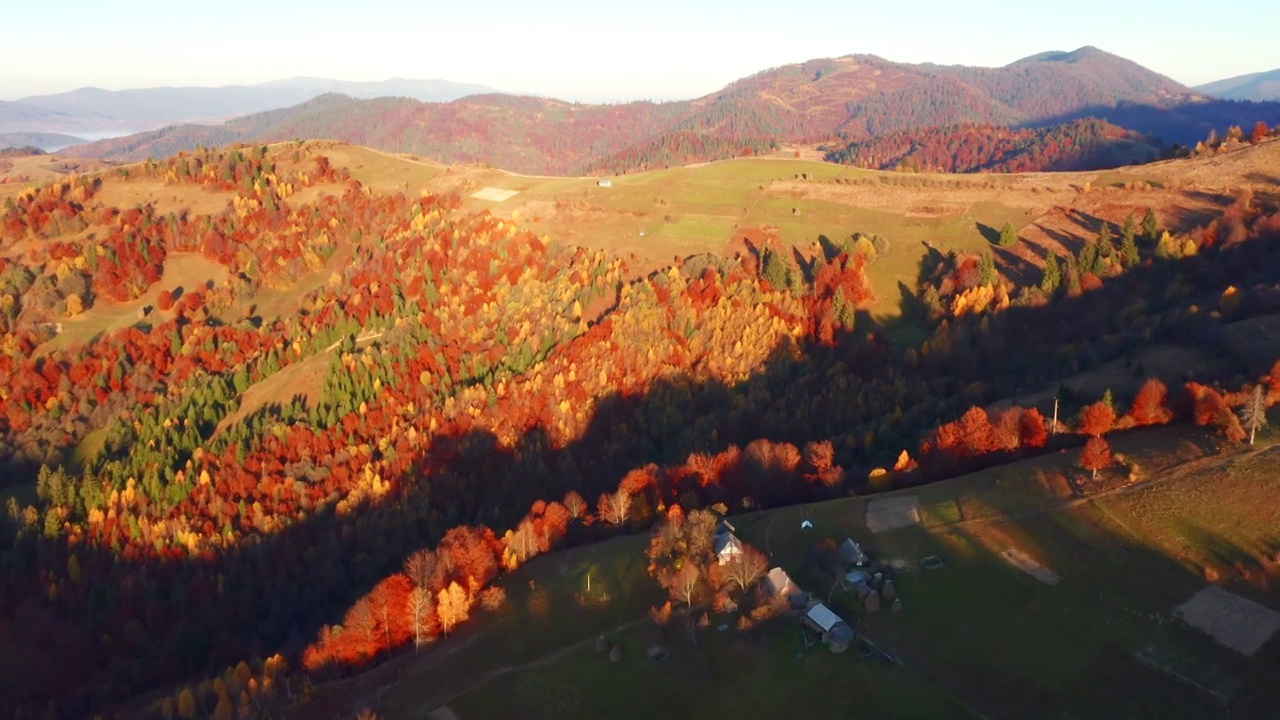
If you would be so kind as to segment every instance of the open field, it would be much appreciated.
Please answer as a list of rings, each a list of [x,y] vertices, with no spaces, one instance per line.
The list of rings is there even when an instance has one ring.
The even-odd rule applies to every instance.
[[[821,645],[804,653],[797,624],[783,617],[745,634],[733,628],[733,617],[713,615],[694,643],[679,621],[660,631],[643,614],[659,593],[644,571],[643,534],[541,557],[506,580],[508,605],[418,658],[406,657],[326,689],[325,698],[343,697],[350,708],[365,702],[390,719],[418,717],[444,703],[461,718],[684,718],[716,713],[756,718],[791,713],[814,717],[1160,718],[1263,717],[1280,707],[1274,672],[1280,665],[1280,642],[1271,639],[1250,658],[1225,647],[1174,610],[1211,586],[1272,609],[1280,607],[1280,506],[1268,501],[1278,449],[1228,449],[1223,453],[1197,428],[1171,427],[1116,436],[1116,449],[1145,469],[1139,481],[1089,497],[1074,496],[1062,475],[1073,471],[1074,452],[1042,456],[983,472],[876,498],[854,498],[734,516],[738,536],[762,550],[900,664],[887,665],[851,652],[832,656]],[[869,613],[815,564],[810,551],[820,539],[857,538],[874,558],[906,568],[896,581],[904,612]],[[918,509],[919,520],[872,532],[868,520],[883,510],[888,505]],[[622,660],[612,664],[591,642],[604,628],[607,639],[621,648]],[[587,566],[593,567],[594,599],[608,593],[610,603],[581,602]],[[645,650],[656,643],[672,654],[660,664],[647,659]],[[924,569],[918,561],[932,554],[944,559],[941,569]]]
[[[782,241],[807,252],[821,236],[840,238],[859,232],[881,234],[890,245],[871,265],[868,273],[877,297],[870,311],[880,321],[900,316],[899,282],[915,288],[922,259],[929,251],[978,252],[991,247],[988,233],[1008,222],[1020,229],[1021,246],[994,251],[1004,272],[1035,281],[1046,253],[1074,251],[1097,234],[1104,220],[1117,228],[1129,213],[1139,217],[1151,207],[1163,226],[1181,232],[1212,216],[1239,188],[1265,185],[1265,167],[1280,160],[1280,142],[1211,157],[1098,172],[954,175],[881,172],[788,157],[742,158],[612,177],[612,187],[599,187],[594,179],[523,176],[478,166],[451,166],[430,177],[423,189],[461,194],[465,206],[505,216],[519,215],[521,224],[552,239],[660,261],[697,252],[722,253],[749,228],[771,228]],[[480,190],[504,190],[509,194],[472,196]],[[389,165],[381,171],[389,176],[399,172]]]

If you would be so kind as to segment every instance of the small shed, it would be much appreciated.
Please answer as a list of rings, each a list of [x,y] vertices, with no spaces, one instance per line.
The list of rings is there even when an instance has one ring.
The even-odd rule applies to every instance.
[[[842,558],[846,565],[857,566],[861,566],[869,563],[869,558],[865,552],[858,543],[851,538],[847,538],[839,549]]]
[[[722,534],[717,534],[714,539],[713,550],[717,558],[718,564],[723,565],[728,563],[736,556],[740,556],[743,550],[741,543],[736,536],[731,533],[726,533]]]
[[[833,652],[842,652],[855,637],[853,629],[837,615],[823,604],[818,602],[805,615],[803,619],[805,624],[814,630],[822,633],[824,643],[828,644]]]
[[[846,573],[843,577],[843,583],[848,587],[855,588],[866,585],[870,579],[870,575],[866,572],[862,570],[853,570]]]
[[[606,188],[612,187],[612,183],[610,179],[605,178],[597,180],[597,184],[599,187]]]

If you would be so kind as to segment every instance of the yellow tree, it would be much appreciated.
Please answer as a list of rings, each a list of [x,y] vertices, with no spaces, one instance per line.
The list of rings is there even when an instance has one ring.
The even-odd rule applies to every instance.
[[[441,623],[442,631],[446,634],[459,624],[466,621],[469,616],[469,600],[467,592],[456,582],[453,582],[439,594],[437,602],[437,615]]]
[[[184,720],[193,720],[196,716],[196,699],[194,693],[191,688],[187,687],[180,692],[178,699],[178,716]]]

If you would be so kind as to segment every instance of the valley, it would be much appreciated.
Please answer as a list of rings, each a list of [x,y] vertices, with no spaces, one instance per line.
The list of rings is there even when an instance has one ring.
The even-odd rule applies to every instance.
[[[310,101],[310,121],[276,109],[222,126],[112,140],[111,151],[0,156],[0,492],[6,590],[0,601],[0,717],[138,718],[449,717],[686,717],[709,713],[894,717],[1270,717],[1280,643],[1264,631],[1279,603],[1274,481],[1280,376],[1280,142],[1264,121],[1145,164],[1029,172],[926,172],[975,153],[936,149],[976,141],[1009,164],[1037,155],[1036,136],[1000,126],[1068,112],[1021,96],[1007,69],[931,69],[854,56],[765,72],[688,105],[561,106],[544,99],[480,96],[423,108],[406,99]],[[1141,98],[1177,117],[1182,86],[1085,48],[1014,63],[1122,107]],[[868,93],[856,113],[813,90],[817,84],[971,99],[938,107],[961,114],[919,136]],[[789,611],[724,551],[726,521],[742,557],[753,548],[813,596],[803,610]],[[881,578],[839,586],[838,547],[849,537],[863,544]],[[504,120],[466,141],[421,114],[491,112]],[[820,601],[859,635],[848,648],[801,623]],[[562,126],[588,140],[532,146],[541,156],[504,165],[533,129]],[[777,98],[745,154],[733,103]],[[389,127],[364,112],[389,107],[414,141],[356,144]],[[835,128],[862,151],[890,161],[827,163]],[[696,152],[671,154],[671,136],[720,117]],[[1131,95],[1075,80],[1101,68]],[[572,174],[611,156],[628,171]],[[350,132],[320,132],[331,117]]]

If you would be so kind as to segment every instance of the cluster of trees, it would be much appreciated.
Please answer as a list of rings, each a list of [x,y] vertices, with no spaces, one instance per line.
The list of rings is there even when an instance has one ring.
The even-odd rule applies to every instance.
[[[296,314],[270,322],[209,306],[216,290],[171,296],[173,316],[32,358],[35,335],[7,332],[0,345],[0,365],[14,380],[0,391],[0,451],[51,465],[38,476],[39,502],[7,508],[15,545],[3,557],[7,591],[0,628],[0,659],[22,655],[23,663],[0,667],[0,699],[26,716],[120,710],[115,703],[148,688],[187,681],[283,652],[299,672],[338,672],[452,630],[476,609],[501,601],[491,580],[557,545],[645,527],[678,504],[685,523],[705,508],[774,506],[868,489],[867,473],[920,446],[920,472],[890,476],[892,482],[915,482],[1043,445],[1044,420],[1038,409],[988,415],[970,410],[1165,342],[1213,342],[1224,322],[1280,310],[1272,285],[1280,262],[1272,216],[1255,207],[1238,215],[1244,240],[1213,243],[1178,261],[1162,258],[1143,241],[1140,262],[1111,265],[1125,280],[1031,302],[987,259],[944,258],[916,294],[944,293],[953,311],[922,321],[927,340],[913,347],[894,346],[877,326],[853,330],[853,313],[872,298],[865,271],[878,239],[828,243],[807,256],[770,245],[733,257],[695,256],[643,275],[603,252],[560,246],[488,213],[462,213],[456,199],[376,193],[324,170],[324,161],[283,147],[204,162],[196,175],[236,183],[240,206],[185,221],[236,241],[236,253],[210,253],[243,273],[326,231],[345,261],[318,271]],[[301,397],[249,406],[251,388],[296,363],[324,370],[316,384],[294,379]],[[245,204],[296,181],[287,172],[320,174],[333,180],[312,195],[276,195],[277,209]],[[91,426],[106,428],[101,449],[74,472],[63,466]],[[722,587],[708,564],[686,604],[711,599]],[[1240,297],[1218,317],[1199,310],[1231,286]],[[1153,421],[1165,406],[1147,399],[1130,414]],[[245,306],[257,296],[252,283],[235,291]],[[169,253],[191,240],[158,235]]]
[[[828,161],[874,169],[948,173],[1058,171],[1100,169],[1155,160],[1161,154],[1150,142],[1137,134],[1101,120],[1088,118],[1041,128],[1016,128],[986,124],[966,124],[906,129],[852,142],[825,152]]]

